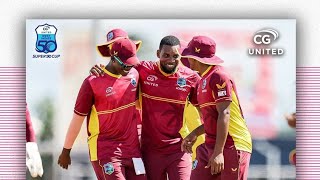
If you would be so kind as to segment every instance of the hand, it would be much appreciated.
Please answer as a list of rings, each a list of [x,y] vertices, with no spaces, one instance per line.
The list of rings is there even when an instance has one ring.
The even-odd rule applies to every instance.
[[[62,168],[67,169],[68,169],[68,166],[71,165],[71,160],[70,153],[71,149],[69,149],[63,148],[63,149],[59,157],[58,162],[58,163]]]
[[[195,133],[190,133],[188,136],[183,139],[181,146],[181,150],[182,152],[191,153],[189,154],[193,153],[192,151],[192,147],[196,141],[197,139],[197,135],[193,134]]]
[[[34,142],[27,142],[26,145],[26,150],[27,154],[26,163],[28,169],[32,177],[34,177],[34,178],[38,176],[42,177],[43,173],[43,169],[42,162],[40,154],[38,150],[38,147],[36,143]]]
[[[105,74],[103,70],[105,67],[105,66],[101,64],[99,65],[96,64],[96,65],[91,68],[90,70],[90,74],[94,75],[98,77],[100,76],[104,76],[104,74]]]
[[[213,154],[209,160],[208,164],[206,164],[208,165],[204,167],[207,168],[211,167],[211,174],[214,175],[212,174],[217,174],[224,170],[224,157],[223,153],[218,153],[220,154],[214,153]]]
[[[297,127],[296,126],[296,113],[293,113],[289,115],[285,115],[285,119],[286,119],[289,126],[293,128]]]

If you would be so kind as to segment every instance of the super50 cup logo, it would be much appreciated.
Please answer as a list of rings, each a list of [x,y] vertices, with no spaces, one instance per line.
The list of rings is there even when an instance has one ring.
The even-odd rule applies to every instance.
[[[260,30],[255,33],[253,37],[253,41],[256,47],[257,48],[253,48],[249,49],[248,50],[249,55],[267,55],[278,56],[284,54],[284,50],[281,48],[274,48],[270,47],[272,43],[279,39],[279,34],[276,30],[268,28],[269,29],[266,29]]]
[[[44,24],[43,25],[39,25],[35,30],[37,39],[35,43],[35,49],[39,54],[35,54],[34,53],[33,58],[58,58],[61,56],[58,54],[49,54],[56,51],[58,46],[57,45],[56,35],[57,33],[57,29],[54,25]]]

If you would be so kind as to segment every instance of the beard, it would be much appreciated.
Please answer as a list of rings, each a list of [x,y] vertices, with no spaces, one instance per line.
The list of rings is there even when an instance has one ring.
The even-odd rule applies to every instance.
[[[175,68],[169,69],[164,65],[160,64],[162,71],[168,74],[171,74],[172,73],[176,70],[177,66],[176,64],[174,67]]]

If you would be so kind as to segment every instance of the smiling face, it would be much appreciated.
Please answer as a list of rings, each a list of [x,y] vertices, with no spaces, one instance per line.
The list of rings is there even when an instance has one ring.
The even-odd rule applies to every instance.
[[[174,72],[176,68],[179,63],[181,57],[177,49],[181,47],[178,45],[170,46],[172,45],[163,45],[157,52],[157,57],[159,58],[160,62],[161,69],[166,73],[170,73],[169,74]]]

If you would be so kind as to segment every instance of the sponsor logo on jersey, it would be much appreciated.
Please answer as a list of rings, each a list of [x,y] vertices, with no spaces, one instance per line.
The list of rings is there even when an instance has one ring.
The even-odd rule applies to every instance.
[[[226,96],[226,90],[222,91],[218,91],[218,97]]]
[[[159,78],[157,76],[153,75],[149,75],[147,78],[147,80],[152,82],[157,80]]]
[[[224,89],[226,87],[226,83],[225,81],[222,85],[216,84],[216,87],[219,89]]]
[[[108,87],[106,90],[106,96],[109,96],[115,94],[114,90],[113,92],[113,87]]]

